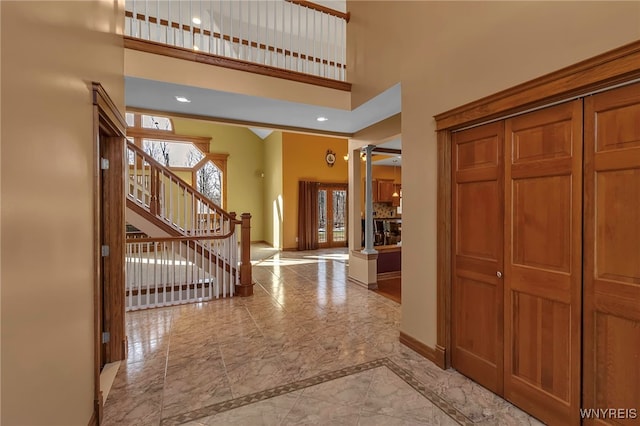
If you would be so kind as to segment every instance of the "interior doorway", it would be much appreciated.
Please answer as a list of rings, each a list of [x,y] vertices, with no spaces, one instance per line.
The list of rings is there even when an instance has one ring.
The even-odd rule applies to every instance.
[[[317,233],[318,244],[320,248],[333,247],[343,247],[347,246],[347,228],[348,188],[347,184],[320,184],[318,190],[318,214]]]
[[[124,150],[126,122],[115,105],[99,83],[92,83],[93,115],[94,167],[94,283],[94,417],[98,425],[102,418],[103,397],[100,377],[103,367],[109,363],[122,360],[126,357],[126,342],[124,322],[124,206],[122,202],[124,195]]]

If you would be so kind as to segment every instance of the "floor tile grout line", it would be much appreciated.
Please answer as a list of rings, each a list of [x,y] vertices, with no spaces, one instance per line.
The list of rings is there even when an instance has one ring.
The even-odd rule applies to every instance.
[[[402,380],[423,396],[449,417],[463,425],[472,425],[476,423],[469,418],[445,399],[436,393],[427,388],[427,386],[405,369],[401,367],[388,358],[384,358],[387,367]],[[489,419],[482,419],[483,422]]]
[[[324,373],[294,382],[246,395],[240,397],[210,405],[193,411],[172,416],[162,419],[162,426],[176,425],[214,415],[290,393],[333,380],[341,378],[382,366],[383,366],[383,359],[378,359],[337,370],[332,372]]]
[[[300,400],[300,399],[302,396],[302,391],[296,398],[295,402],[293,403],[287,412],[285,416],[284,415],[279,423],[279,425],[282,425],[286,420],[293,410],[293,408],[297,405]]]
[[[169,356],[171,348],[171,343],[173,331],[174,316],[172,311],[171,316],[169,323],[169,333],[166,352],[165,355],[165,362],[163,376],[162,387],[162,391],[160,397],[160,414],[159,419],[158,426],[160,426],[162,422],[162,414],[164,410],[164,396],[167,384],[167,374],[168,370]]]
[[[400,379],[429,401],[439,410],[453,420],[462,425],[471,425],[476,424],[454,406],[434,392],[429,390],[424,384],[407,371],[388,358],[384,357],[331,372],[325,373],[301,380],[250,394],[204,407],[200,409],[170,417],[161,420],[161,425],[166,426],[176,425],[214,415],[294,392],[373,369],[381,367],[386,367]],[[300,399],[301,393],[292,407],[283,419],[283,422]],[[375,379],[373,376],[366,393],[368,394]],[[361,407],[359,415],[363,412]]]

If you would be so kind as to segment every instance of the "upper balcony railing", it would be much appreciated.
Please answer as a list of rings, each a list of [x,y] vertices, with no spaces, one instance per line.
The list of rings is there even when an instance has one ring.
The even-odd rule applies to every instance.
[[[341,81],[346,81],[345,53],[346,49],[346,27],[349,17],[348,13],[339,12],[307,1],[291,0],[246,1],[230,0],[126,0],[125,5],[126,12],[125,35],[132,37],[219,56]]]

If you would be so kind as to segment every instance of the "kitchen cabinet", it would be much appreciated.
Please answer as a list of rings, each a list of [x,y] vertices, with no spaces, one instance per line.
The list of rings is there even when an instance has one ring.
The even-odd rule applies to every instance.
[[[377,180],[377,202],[386,202],[391,203],[394,197],[392,197],[395,187],[393,180]]]

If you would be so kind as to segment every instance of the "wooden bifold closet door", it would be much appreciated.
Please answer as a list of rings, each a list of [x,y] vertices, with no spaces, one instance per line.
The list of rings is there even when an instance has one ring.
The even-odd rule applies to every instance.
[[[582,248],[582,100],[578,100],[506,120],[505,125],[505,207],[505,334],[505,398],[547,423],[562,425],[579,424],[580,392]]]
[[[455,368],[492,391],[503,395],[503,282],[497,273],[503,269],[503,143],[504,131],[502,123],[494,123],[453,134],[452,200],[453,264],[452,297],[452,363]]]
[[[578,100],[505,120],[454,133],[452,143],[452,249],[452,364],[454,368],[549,424],[579,424],[580,392],[582,242],[582,101]]]
[[[596,420],[584,424],[611,424],[634,425],[640,424],[640,83],[585,98],[585,204],[584,311],[583,408],[622,409],[617,414],[618,419]]]

